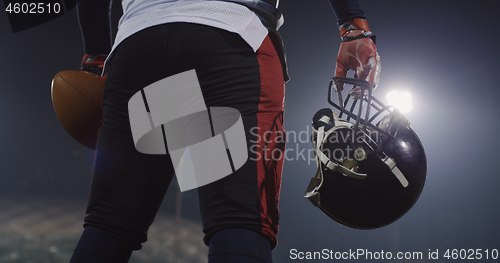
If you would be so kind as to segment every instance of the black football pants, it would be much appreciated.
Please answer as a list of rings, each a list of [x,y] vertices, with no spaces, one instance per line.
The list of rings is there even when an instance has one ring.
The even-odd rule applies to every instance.
[[[220,230],[237,228],[250,230],[266,238],[273,249],[276,245],[279,219],[278,204],[285,144],[285,136],[283,122],[284,82],[282,66],[274,46],[268,36],[256,53],[239,35],[207,26],[187,23],[173,23],[152,27],[141,31],[124,40],[115,50],[107,65],[109,69],[103,96],[103,124],[99,132],[89,199],[84,224],[104,231],[132,249],[140,249],[142,243],[146,241],[148,228],[152,223],[174,174],[174,170],[169,155],[152,155],[140,153],[135,149],[128,116],[128,101],[134,94],[150,84],[175,74],[195,69],[207,107],[218,106],[235,108],[241,113],[248,145],[248,161],[236,172],[213,183],[198,188],[199,201],[206,244],[210,244],[211,237]]]

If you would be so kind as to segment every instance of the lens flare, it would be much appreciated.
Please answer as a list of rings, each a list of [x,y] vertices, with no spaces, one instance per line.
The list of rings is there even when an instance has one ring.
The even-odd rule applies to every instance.
[[[391,91],[386,96],[387,102],[388,100],[388,105],[392,106],[396,108],[402,113],[405,113],[410,112],[413,106],[412,103],[412,96],[411,94],[407,92]]]

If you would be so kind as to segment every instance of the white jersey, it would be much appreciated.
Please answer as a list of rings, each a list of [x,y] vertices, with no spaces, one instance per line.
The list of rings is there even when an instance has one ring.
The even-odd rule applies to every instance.
[[[239,34],[252,48],[255,52],[259,47],[268,33],[268,30],[257,15],[243,4],[254,4],[258,2],[257,0],[237,0],[229,1],[219,0],[220,1],[209,0],[122,0],[123,15],[120,20],[116,37],[112,49],[112,51],[126,38],[143,29],[156,25],[175,22],[186,22],[206,25],[218,28]]]

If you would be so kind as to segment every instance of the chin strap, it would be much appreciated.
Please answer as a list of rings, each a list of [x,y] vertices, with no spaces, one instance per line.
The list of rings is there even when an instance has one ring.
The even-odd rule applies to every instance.
[[[318,168],[321,169],[321,163],[325,164],[325,167],[333,171],[337,171],[343,174],[344,176],[349,177],[356,179],[365,179],[368,175],[363,173],[358,173],[353,170],[346,167],[342,165],[332,161],[321,151],[321,146],[325,137],[324,125],[318,128],[317,135],[317,139],[315,144],[315,148],[316,162]],[[330,117],[324,116],[319,120],[328,123]]]

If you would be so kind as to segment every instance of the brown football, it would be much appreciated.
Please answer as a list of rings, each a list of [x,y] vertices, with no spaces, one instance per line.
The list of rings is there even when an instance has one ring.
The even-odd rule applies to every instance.
[[[52,102],[58,119],[69,135],[77,141],[88,148],[95,149],[97,140],[98,130],[102,123],[102,97],[105,80],[95,75],[80,71],[68,70],[57,73],[52,80],[51,89]]]

